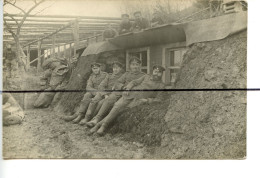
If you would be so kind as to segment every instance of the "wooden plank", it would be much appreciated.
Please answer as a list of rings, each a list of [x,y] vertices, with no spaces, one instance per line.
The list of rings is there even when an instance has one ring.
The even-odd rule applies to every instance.
[[[41,56],[40,58],[41,54],[41,42],[43,41],[38,41],[38,56],[37,69],[37,74],[41,69]]]

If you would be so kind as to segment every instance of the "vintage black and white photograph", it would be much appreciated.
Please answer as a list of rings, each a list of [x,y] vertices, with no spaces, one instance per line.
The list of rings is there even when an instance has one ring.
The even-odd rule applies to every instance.
[[[248,0],[103,0],[99,1],[89,0],[3,0],[3,11],[2,98],[2,154],[4,159],[139,159],[224,160],[237,160],[246,159],[247,121],[247,28]]]

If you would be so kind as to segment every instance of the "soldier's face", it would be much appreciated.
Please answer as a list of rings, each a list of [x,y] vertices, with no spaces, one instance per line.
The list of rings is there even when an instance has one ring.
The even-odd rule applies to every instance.
[[[140,13],[136,13],[138,14],[135,14],[135,19],[140,20],[142,16]]]
[[[93,67],[92,70],[92,72],[96,75],[100,73],[100,67]]]
[[[122,17],[122,21],[124,22],[128,22],[129,21],[129,17]]]
[[[122,68],[117,65],[113,65],[113,72],[114,74],[118,74],[121,70],[121,69]]]
[[[132,62],[130,65],[130,70],[134,72],[140,71],[141,64],[136,62]]]

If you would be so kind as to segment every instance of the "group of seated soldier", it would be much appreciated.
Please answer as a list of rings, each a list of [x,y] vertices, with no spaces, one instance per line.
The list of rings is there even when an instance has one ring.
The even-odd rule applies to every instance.
[[[152,27],[156,27],[156,26],[164,24],[164,22],[161,17],[160,18],[159,12],[155,11],[153,15],[153,19],[151,20],[151,24],[147,19],[143,17],[141,12],[140,11],[136,11],[134,14],[134,22],[131,22],[130,20],[130,16],[127,14],[122,14],[121,17],[121,22],[119,25],[119,30],[117,33],[116,29],[113,28],[111,24],[108,24],[103,32],[103,39],[105,40],[113,38],[119,34],[120,35],[131,32],[136,32],[141,31],[144,29]]]
[[[153,71],[151,75],[141,72],[141,60],[136,57],[132,57],[129,62],[130,71],[124,72],[124,65],[117,61],[112,62],[113,72],[109,74],[105,72],[101,71],[101,64],[95,63],[91,64],[92,73],[87,81],[86,92],[80,104],[78,111],[74,114],[70,116],[61,116],[63,120],[91,128],[89,133],[101,135],[105,134],[108,128],[118,116],[123,111],[128,108],[136,106],[141,104],[161,101],[161,93],[156,90],[163,90],[165,86],[162,80],[162,76],[165,69],[161,66],[157,65],[153,67]]]

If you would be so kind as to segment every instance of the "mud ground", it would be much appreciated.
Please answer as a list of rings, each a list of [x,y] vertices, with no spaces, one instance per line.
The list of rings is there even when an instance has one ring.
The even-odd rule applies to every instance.
[[[82,159],[86,158],[101,159],[111,158],[120,159],[139,159],[147,157],[145,149],[141,143],[124,141],[124,139],[119,137],[113,137],[113,135],[108,134],[104,137],[100,137],[93,135],[89,136],[87,128],[74,124],[65,122],[58,117],[49,109],[32,109],[25,112],[26,120],[20,125],[16,125],[7,127],[3,127],[3,156],[5,159],[20,158],[39,158],[43,159],[58,158],[65,158],[70,159],[75,158]]]

